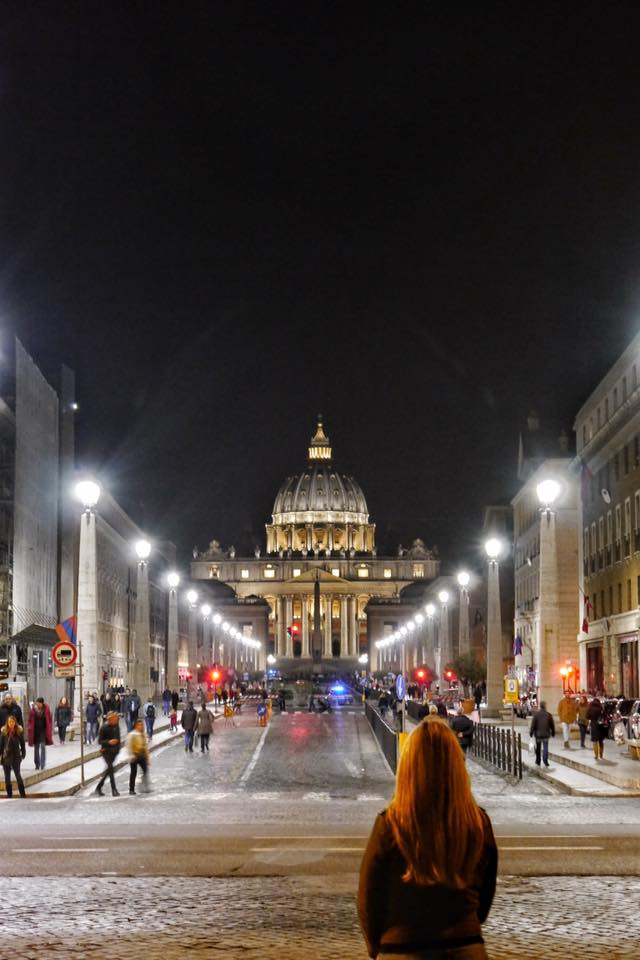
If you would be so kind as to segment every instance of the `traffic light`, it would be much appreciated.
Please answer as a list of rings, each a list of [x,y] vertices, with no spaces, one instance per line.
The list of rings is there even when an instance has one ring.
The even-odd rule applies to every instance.
[[[424,681],[426,678],[426,672],[423,668],[419,668],[416,672],[416,679],[420,681]]]
[[[221,678],[221,674],[220,670],[216,667],[214,667],[211,672],[211,681],[214,683],[218,683]]]

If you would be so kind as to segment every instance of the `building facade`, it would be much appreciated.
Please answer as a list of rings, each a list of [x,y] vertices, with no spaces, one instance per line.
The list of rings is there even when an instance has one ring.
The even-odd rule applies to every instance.
[[[218,581],[231,587],[239,602],[254,598],[266,601],[269,616],[260,628],[264,654],[276,657],[282,672],[341,671],[354,668],[360,656],[368,652],[367,608],[372,598],[399,599],[402,589],[415,580],[426,582],[438,575],[439,560],[419,539],[409,549],[399,548],[395,557],[381,557],[377,555],[375,525],[370,520],[365,495],[356,480],[334,468],[332,447],[320,417],[308,449],[307,466],[295,476],[287,477],[276,495],[271,523],[266,524],[266,554],[257,548],[253,557],[238,558],[233,547],[224,552],[214,540],[207,550],[195,557],[190,569],[193,581]]]
[[[581,675],[587,688],[615,695],[622,692],[629,697],[640,697],[639,653],[640,592],[640,333],[604,377],[579,411],[575,420],[577,465],[581,473],[579,505],[579,569],[581,593],[579,623],[586,617],[588,629],[580,631],[579,638]]]

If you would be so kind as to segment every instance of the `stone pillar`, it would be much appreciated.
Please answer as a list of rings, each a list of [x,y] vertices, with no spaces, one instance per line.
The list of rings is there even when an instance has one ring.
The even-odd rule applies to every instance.
[[[302,610],[302,641],[301,654],[302,658],[310,658],[309,632],[309,618],[308,599],[307,595],[303,595],[301,600]]]
[[[341,658],[351,657],[351,650],[349,642],[348,623],[348,596],[341,596],[340,601],[340,635],[341,639],[340,646],[340,652]]]
[[[467,588],[460,586],[459,605],[458,640],[458,650],[459,656],[464,656],[470,653],[469,605],[469,596]]]
[[[313,546],[312,539],[312,529],[311,524],[306,524],[305,528],[306,548],[308,552],[312,550]]]
[[[440,644],[441,664],[443,671],[452,659],[449,624],[449,611],[448,604],[445,603],[441,605],[440,620]]]
[[[323,658],[331,659],[332,655],[331,630],[332,624],[332,600],[331,596],[325,596],[325,619],[323,645]]]
[[[285,596],[285,622],[284,626],[285,634],[285,654],[287,658],[293,658],[293,647],[292,638],[290,630],[292,623],[292,596]]]
[[[357,658],[359,654],[359,625],[357,613],[357,599],[354,595],[351,599],[351,614],[350,618],[351,630],[350,655]]]
[[[347,523],[345,526],[345,549],[348,553],[351,547],[351,531],[350,524]]]
[[[333,525],[328,523],[327,530],[327,548],[332,552],[334,548],[333,533]]]
[[[488,563],[487,586],[487,706],[486,716],[497,716],[503,704],[503,669],[501,616],[499,586],[499,569],[497,560],[489,559]]]
[[[188,626],[189,630],[188,635],[188,669],[192,676],[192,680],[186,684],[189,690],[193,693],[197,687],[197,622],[198,624],[197,609],[195,606],[190,606],[189,611]]]
[[[151,691],[150,670],[150,626],[148,564],[146,560],[139,560],[137,571],[137,587],[135,645],[134,686],[143,701],[149,696]]]
[[[82,515],[81,522],[79,553],[77,621],[77,640],[82,644],[83,694],[88,691],[102,690],[102,683],[98,676],[98,647],[97,618],[98,614],[96,514],[92,511],[87,509]],[[75,715],[80,716],[84,705],[80,705],[79,692],[79,682],[75,683]],[[12,649],[15,653],[16,647],[15,643]]]
[[[538,702],[544,699],[550,712],[555,712],[563,694],[560,672],[560,615],[558,581],[558,563],[556,533],[556,515],[554,511],[547,509],[542,511],[540,516],[539,597],[540,630],[539,635],[538,690]]]
[[[165,676],[165,687],[172,690],[177,689],[179,683],[178,670],[178,596],[176,587],[170,587],[168,601],[167,658]]]
[[[283,640],[284,608],[283,597],[279,596],[276,599],[276,613],[275,636],[275,656],[278,657],[284,656],[285,650]]]

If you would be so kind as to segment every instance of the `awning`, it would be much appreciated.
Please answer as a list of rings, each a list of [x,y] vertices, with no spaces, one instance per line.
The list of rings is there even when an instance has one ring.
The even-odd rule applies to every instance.
[[[37,624],[32,624],[10,638],[9,643],[26,644],[34,646],[43,646],[51,648],[58,642],[59,638],[54,628],[42,626]]]

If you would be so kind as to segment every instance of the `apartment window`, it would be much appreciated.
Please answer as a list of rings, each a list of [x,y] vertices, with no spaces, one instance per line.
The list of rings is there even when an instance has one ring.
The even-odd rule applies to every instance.
[[[599,407],[597,408],[596,421],[598,431],[601,427],[601,408]]]
[[[617,601],[618,603],[617,610],[618,614],[623,612],[622,601],[622,583],[618,581],[617,588]]]
[[[594,424],[593,417],[591,417],[589,421],[589,430],[588,435],[590,441],[593,438],[594,432]]]
[[[626,610],[631,610],[632,604],[632,596],[631,583],[631,579],[627,579],[627,597]]]
[[[263,570],[263,575],[265,579],[273,579],[275,576],[275,570],[272,565],[268,564]]]
[[[612,512],[608,510],[607,517],[607,538],[606,542],[607,546],[611,546],[612,542]]]
[[[605,599],[605,595],[604,590],[602,590],[600,595],[601,603],[601,616],[604,617],[606,616]],[[640,576],[639,579],[640,581]]]
[[[614,413],[617,409],[618,405],[618,391],[616,386],[613,390],[613,409]]]
[[[625,375],[622,379],[622,400],[623,404],[626,401],[627,397],[627,379]]]
[[[600,550],[604,549],[605,543],[605,524],[604,517],[600,517],[598,521],[598,534],[599,548]]]
[[[586,562],[590,552],[589,539],[589,529],[587,526],[584,530],[584,539],[583,548],[584,558]]]
[[[631,502],[630,498],[626,498],[624,504],[624,529],[625,537],[629,537],[631,530]]]
[[[301,569],[299,568],[294,568],[292,572],[293,577],[295,578],[300,576],[301,574]]]
[[[332,567],[331,572],[334,577],[340,577],[340,569],[338,568],[333,568]]]
[[[369,569],[365,566],[362,566],[358,567],[357,572],[359,578],[368,578],[369,576]]]
[[[424,578],[424,564],[413,564],[413,578]]]
[[[241,570],[241,578],[244,579],[249,579],[249,570],[245,568]]]
[[[384,568],[383,573],[383,577],[386,579],[390,579],[392,576],[392,572],[390,568]]]
[[[595,556],[597,552],[596,531],[596,524],[594,521],[591,525],[591,548],[590,552],[592,556]]]
[[[582,439],[583,447],[586,446],[587,442],[587,428],[586,424],[583,424],[582,431]]]
[[[613,456],[614,476],[615,481],[619,481],[620,477],[619,453],[617,453]]]
[[[627,444],[623,449],[623,464],[624,476],[628,475],[629,471],[629,448]]]
[[[621,505],[617,504],[615,508],[615,532],[616,540],[618,543],[621,539],[622,533],[622,514]]]

